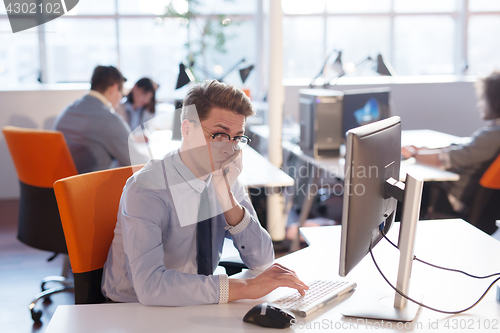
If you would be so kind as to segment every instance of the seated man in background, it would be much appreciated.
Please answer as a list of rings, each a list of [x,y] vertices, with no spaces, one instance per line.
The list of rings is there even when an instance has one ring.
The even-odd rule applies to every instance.
[[[462,216],[467,216],[475,195],[479,188],[479,180],[486,170],[500,153],[500,72],[494,72],[487,77],[479,81],[476,87],[479,100],[477,106],[479,112],[482,119],[487,121],[486,126],[473,133],[470,143],[462,145],[454,145],[440,149],[428,149],[411,146],[402,148],[402,154],[404,158],[414,157],[417,161],[445,168],[460,175],[460,180],[453,182],[446,182],[439,189],[445,192],[447,198],[439,198],[439,194],[434,193],[430,200],[441,204],[437,208],[442,212]]]
[[[110,168],[115,160],[121,166],[130,165],[128,138],[131,129],[121,116],[115,113],[114,109],[119,103],[123,96],[122,94],[123,84],[126,80],[118,69],[112,66],[97,66],[94,70],[91,80],[91,89],[89,93],[66,108],[57,118],[54,125],[54,129],[62,132],[67,142],[78,172],[83,173]]]
[[[292,271],[278,264],[273,264],[274,254],[271,237],[260,224],[254,209],[238,177],[242,169],[242,149],[250,140],[244,135],[246,118],[254,114],[250,100],[240,89],[212,80],[191,89],[184,100],[181,116],[182,141],[180,149],[168,153],[160,160],[150,160],[147,165],[128,179],[122,194],[114,236],[103,271],[102,292],[110,300],[120,302],[139,302],[145,305],[180,306],[203,304],[224,303],[240,299],[254,299],[262,297],[278,287],[284,286],[297,289],[302,295],[308,288]],[[229,279],[226,274],[213,275],[220,259],[225,237],[231,237],[244,262],[250,269],[266,270],[253,279]]]

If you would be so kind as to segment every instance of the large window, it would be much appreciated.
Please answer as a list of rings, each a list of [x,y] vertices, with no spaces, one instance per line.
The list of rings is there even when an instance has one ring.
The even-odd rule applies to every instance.
[[[167,5],[172,3],[175,9],[181,12],[187,8],[187,0],[80,0],[77,6],[67,14],[40,27],[34,28],[12,35],[4,5],[0,3],[0,85],[10,85],[36,83],[41,80],[47,83],[89,82],[93,68],[98,64],[118,66],[127,78],[129,85],[143,77],[150,77],[160,84],[159,99],[175,98],[174,89],[177,79],[180,62],[185,62],[188,54],[186,43],[191,40],[193,49],[197,49],[204,24],[208,20],[221,20],[222,15],[226,15],[229,20],[223,30],[227,38],[224,46],[225,52],[216,51],[209,38],[204,56],[198,57],[197,65],[203,67],[218,78],[241,59],[245,58],[247,62],[239,64],[223,81],[239,86],[243,86],[237,70],[256,63],[256,33],[255,18],[258,2],[241,0],[213,0],[201,1],[196,10],[198,15],[188,29],[185,20],[175,17],[163,17]],[[256,83],[255,70],[248,78],[244,86],[254,87]],[[212,78],[200,72],[196,75],[199,79]]]
[[[27,84],[37,83],[41,74],[40,69],[39,44],[38,34],[31,32],[21,32],[15,35],[11,33],[11,28],[8,20],[0,20],[0,85]],[[1,6],[0,8],[6,9]]]
[[[44,27],[45,29],[45,41],[47,53],[47,59],[48,71],[47,82],[55,83],[68,82],[89,82],[90,76],[94,67],[100,64],[112,65],[117,64],[116,29],[115,23],[113,19],[95,19],[91,18],[77,19],[71,19],[61,18],[46,23]]]
[[[242,58],[248,60],[236,69],[255,64],[256,68],[244,86],[262,88],[265,64],[256,63],[267,59],[262,56],[266,41],[264,28],[259,26],[265,19],[265,9],[261,14],[258,8],[266,4],[266,0],[213,0],[199,1],[197,23],[187,28],[184,20],[173,17],[160,17],[165,11],[165,6],[171,3],[180,11],[187,6],[186,0],[80,0],[78,5],[68,14],[42,26],[15,34],[11,32],[4,5],[0,4],[0,85],[32,84],[41,81],[49,83],[70,82],[88,82],[93,67],[98,64],[119,66],[131,83],[144,76],[151,77],[161,85],[160,95],[172,92],[177,78],[179,62],[187,60],[186,42],[199,40],[204,23],[208,20],[220,20],[220,15],[227,15],[231,23],[226,29],[225,53],[216,52],[210,42],[203,56],[198,58],[198,64],[218,78]],[[334,50],[342,50],[342,59],[348,68],[380,53],[394,68],[398,75],[470,74],[484,75],[500,67],[500,59],[497,55],[500,48],[500,0],[348,0],[282,0],[283,16],[284,78],[312,78],[318,73],[326,56]],[[376,75],[367,61],[349,75]],[[224,78],[225,82],[243,86],[236,70]],[[195,74],[202,79],[208,76],[198,70]]]
[[[500,30],[500,0],[421,0],[417,1],[399,0],[308,0],[282,0],[284,15],[283,42],[285,46],[284,59],[284,78],[306,77],[311,78],[317,74],[326,56],[334,50],[341,50],[344,64],[357,64],[369,56],[373,58],[380,53],[394,68],[398,75],[423,75],[464,74],[484,75],[500,67],[500,59],[497,55],[500,48],[500,40],[497,35]],[[372,68],[365,62],[350,75],[374,75]]]

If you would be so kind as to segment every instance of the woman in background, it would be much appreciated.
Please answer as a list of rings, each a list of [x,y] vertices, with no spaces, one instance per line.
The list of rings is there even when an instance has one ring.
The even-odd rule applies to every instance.
[[[137,81],[131,91],[126,97],[126,101],[116,110],[127,122],[132,130],[152,119],[155,114],[155,106],[156,102],[155,95],[158,85],[149,78],[142,78]]]
[[[470,144],[456,145],[440,149],[428,149],[411,146],[403,147],[401,153],[406,158],[414,157],[418,161],[447,169],[460,175],[460,180],[455,182],[446,182],[437,187],[440,191],[444,190],[445,200],[443,200],[443,195],[437,194],[435,189],[429,201],[440,202],[433,207],[431,202],[431,209],[437,209],[451,215],[466,216],[470,211],[472,202],[479,188],[479,180],[486,170],[500,153],[500,72],[496,71],[478,82],[477,87],[478,100],[477,108],[482,119],[486,121],[485,126],[476,131],[471,137]]]

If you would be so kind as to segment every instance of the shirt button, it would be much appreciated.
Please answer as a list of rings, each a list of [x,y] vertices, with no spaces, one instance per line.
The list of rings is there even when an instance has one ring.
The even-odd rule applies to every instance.
[[[245,249],[245,246],[241,246],[241,249]]]

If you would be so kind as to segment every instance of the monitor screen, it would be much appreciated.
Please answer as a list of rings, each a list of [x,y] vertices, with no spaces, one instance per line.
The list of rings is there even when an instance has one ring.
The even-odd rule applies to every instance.
[[[389,96],[390,88],[376,88],[374,89],[350,90],[344,91],[343,104],[343,134],[344,140],[347,131],[354,128],[390,117]]]
[[[394,198],[385,195],[386,181],[390,178],[399,180],[401,140],[401,125],[399,117],[393,117],[350,130],[347,135],[343,204],[341,250],[340,266],[339,275],[346,276],[369,252],[370,246],[375,246],[382,237],[380,226],[387,233],[394,220],[397,202]]]

